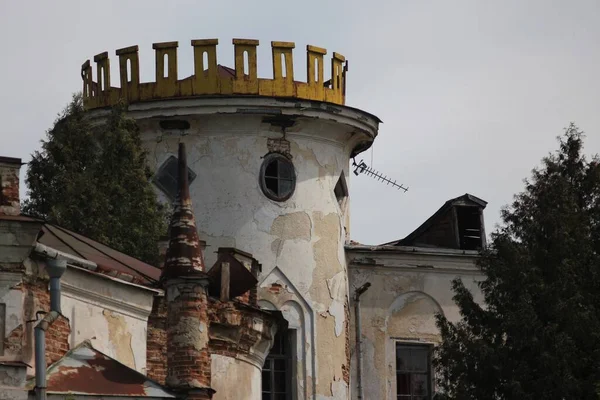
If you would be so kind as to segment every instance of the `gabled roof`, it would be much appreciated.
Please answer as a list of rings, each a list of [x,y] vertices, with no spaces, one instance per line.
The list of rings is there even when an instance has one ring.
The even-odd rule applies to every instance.
[[[85,341],[71,350],[62,358],[47,369],[47,394],[73,394],[87,396],[100,396],[145,397],[163,399],[172,399],[176,397],[160,384],[114,359],[94,349],[89,341]]]
[[[45,222],[44,220],[24,215],[11,216],[5,215],[0,215],[0,220],[12,220],[37,223],[41,224],[40,232],[36,241],[61,252],[96,263],[98,267],[98,272],[138,284],[149,285],[159,280],[161,270],[140,260],[122,253],[103,244],[61,227]]]
[[[407,246],[414,245],[415,240],[430,229],[433,226],[454,206],[476,206],[482,209],[486,208],[487,202],[473,195],[466,193],[467,194],[448,200],[430,217],[416,229],[407,236],[405,238],[382,244],[382,245],[403,246]]]

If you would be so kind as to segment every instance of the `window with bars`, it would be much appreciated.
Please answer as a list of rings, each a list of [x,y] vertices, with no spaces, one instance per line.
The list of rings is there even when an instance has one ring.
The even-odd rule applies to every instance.
[[[397,391],[397,400],[429,400],[432,398],[431,393],[431,346],[425,345],[412,345],[401,343],[396,343],[396,369]]]
[[[292,400],[291,379],[292,346],[291,345],[291,332],[289,331],[278,332],[274,340],[274,344],[266,359],[262,372],[262,400]]]

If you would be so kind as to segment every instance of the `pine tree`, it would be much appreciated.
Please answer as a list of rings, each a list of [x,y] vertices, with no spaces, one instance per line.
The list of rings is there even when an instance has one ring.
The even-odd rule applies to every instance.
[[[440,379],[439,386],[447,399],[508,399],[531,400],[556,399],[597,399],[600,371],[600,168],[597,155],[588,161],[582,153],[583,133],[572,123],[559,140],[559,150],[543,159],[542,166],[533,170],[531,179],[525,181],[525,191],[515,196],[513,204],[502,211],[502,226],[492,235],[490,247],[483,252],[478,264],[486,278],[479,284],[485,300],[483,307],[474,302],[472,295],[458,279],[453,282],[454,300],[461,310],[462,319],[453,324],[439,314],[437,322],[443,341],[437,350],[434,361]]]
[[[156,265],[158,261],[158,240],[166,231],[165,211],[158,201],[150,182],[151,173],[147,165],[146,153],[143,149],[138,127],[133,119],[126,117],[124,104],[120,104],[114,107],[106,122],[98,126],[92,126],[86,117],[81,95],[74,95],[72,101],[59,116],[43,141],[41,150],[34,153],[27,172],[28,197],[23,206],[24,212],[84,235],[146,262]]]

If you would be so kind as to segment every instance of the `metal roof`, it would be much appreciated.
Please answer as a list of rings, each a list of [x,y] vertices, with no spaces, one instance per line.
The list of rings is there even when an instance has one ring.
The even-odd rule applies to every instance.
[[[71,231],[36,218],[23,215],[14,216],[0,215],[0,220],[12,220],[25,222],[40,223],[41,227],[37,242],[62,252],[96,263],[98,267],[97,272],[116,277],[128,281],[145,285],[151,285],[159,280],[161,271],[160,269],[111,248],[103,244]]]
[[[47,394],[69,394],[103,396],[144,397],[163,399],[177,398],[160,384],[148,378],[142,374],[93,348],[89,341],[85,341],[70,351],[61,359],[47,369]]]

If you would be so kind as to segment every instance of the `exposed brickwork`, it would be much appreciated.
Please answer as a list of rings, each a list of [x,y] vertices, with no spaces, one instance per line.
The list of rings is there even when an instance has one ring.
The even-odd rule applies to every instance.
[[[224,303],[210,297],[209,301],[208,316],[211,324],[210,335],[210,350],[211,354],[217,354],[230,357],[235,357],[240,354],[249,354],[254,346],[261,341],[271,339],[271,328],[276,322],[272,317],[265,315],[263,311],[235,301]],[[261,319],[263,329],[259,331],[253,329],[255,319]],[[233,337],[223,333],[232,333],[235,332]]]
[[[243,303],[248,304],[250,303],[250,292],[248,291],[241,295],[236,297],[235,299]]]
[[[69,337],[71,332],[69,320],[63,316],[59,316],[59,318],[52,323],[46,332],[46,359],[47,365],[54,363],[64,356],[69,349]],[[27,320],[35,319],[35,315],[37,311],[41,311],[50,312],[50,295],[48,287],[48,282],[45,280],[38,279],[36,280],[23,281],[22,289],[25,293],[26,299],[30,299],[31,306],[24,310],[24,319]],[[17,346],[16,340],[19,340],[19,333],[14,331],[8,339],[13,341],[13,349]],[[20,333],[21,347],[26,345],[22,332]]]
[[[71,331],[69,321],[66,317],[61,316],[52,323],[46,333],[46,362],[48,366],[57,361],[67,353],[69,349],[68,339]]]
[[[200,283],[188,282],[183,282],[175,285],[173,292],[178,292],[173,298],[167,298],[167,364],[168,368],[166,382],[170,387],[183,389],[187,388],[210,387],[211,379],[211,361],[208,349],[208,335],[207,296],[204,288]]]
[[[272,283],[270,287],[268,287],[268,291],[274,294],[280,294],[283,288],[283,287],[281,284],[277,283]]]
[[[21,164],[21,159],[6,159],[0,156],[0,215],[20,215],[19,194],[19,172]]]
[[[9,354],[12,355],[20,355],[22,351],[23,341],[23,324],[19,324],[14,330],[10,332],[4,340],[4,347],[5,355]]]
[[[152,379],[164,385],[167,373],[167,361],[165,351],[167,347],[166,319],[167,313],[166,301],[164,296],[155,296],[151,314],[148,319],[147,334],[147,376]]]

